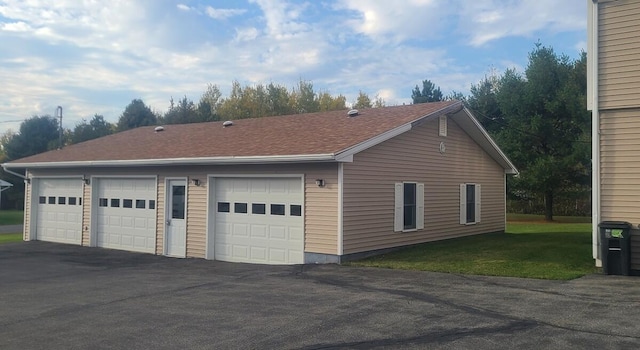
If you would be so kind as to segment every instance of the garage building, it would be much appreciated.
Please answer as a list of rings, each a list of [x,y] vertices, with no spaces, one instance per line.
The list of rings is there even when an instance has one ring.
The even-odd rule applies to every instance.
[[[516,174],[517,170],[468,110],[458,101],[441,102],[350,111],[337,111],[221,122],[138,128],[3,164],[5,170],[24,174],[26,186],[24,239],[109,248],[179,257],[192,257],[237,262],[269,264],[331,263],[356,258],[402,246],[469,235],[505,230],[505,182],[507,174]]]

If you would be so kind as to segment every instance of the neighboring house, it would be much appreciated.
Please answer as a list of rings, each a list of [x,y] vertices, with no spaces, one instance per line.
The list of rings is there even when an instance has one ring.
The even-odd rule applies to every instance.
[[[638,228],[640,221],[640,140],[637,133],[640,128],[640,1],[634,0],[587,0],[588,12],[588,109],[592,111],[593,131],[593,255],[597,266],[601,266],[602,262],[600,257],[598,224],[603,221],[627,221],[633,225],[631,241],[631,269],[640,271],[640,238]]]
[[[39,240],[126,250],[180,257],[194,257],[237,262],[288,264],[338,262],[396,247],[437,240],[505,230],[505,176],[517,170],[460,101],[443,102],[361,110],[358,114],[339,111],[238,120],[229,125],[219,122],[138,128],[3,164],[5,170],[26,175],[25,240]]]

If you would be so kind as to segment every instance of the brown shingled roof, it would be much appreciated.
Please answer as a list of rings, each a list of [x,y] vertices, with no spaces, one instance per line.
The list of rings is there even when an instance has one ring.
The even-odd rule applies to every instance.
[[[223,127],[222,122],[215,122],[164,126],[164,131],[154,132],[155,126],[142,127],[126,131],[17,160],[8,164],[15,165],[24,163],[77,162],[192,158],[281,156],[335,154],[373,138],[383,133],[448,108],[462,105],[457,101],[440,102],[360,110],[357,116],[349,117],[346,110],[239,120],[233,121],[233,126]]]

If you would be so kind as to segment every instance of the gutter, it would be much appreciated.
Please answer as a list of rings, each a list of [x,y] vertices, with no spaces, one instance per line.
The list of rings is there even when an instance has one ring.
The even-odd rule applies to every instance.
[[[62,168],[85,167],[116,167],[139,166],[191,165],[244,164],[269,163],[304,162],[329,162],[337,160],[335,154],[319,154],[315,155],[266,156],[241,156],[219,157],[183,158],[149,159],[119,160],[85,161],[51,162],[15,163],[6,163],[1,166],[8,172],[23,178],[25,177],[9,170],[6,168]]]
[[[7,166],[8,164],[6,163],[1,165],[4,171],[8,173],[21,178],[26,181],[27,179],[28,178],[24,175],[13,171],[8,169]],[[18,168],[27,168],[22,166]]]

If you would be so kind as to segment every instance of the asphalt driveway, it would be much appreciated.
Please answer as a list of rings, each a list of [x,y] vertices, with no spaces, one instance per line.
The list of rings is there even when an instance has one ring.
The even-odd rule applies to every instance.
[[[594,275],[567,282],[547,281],[345,267],[330,265],[281,267],[223,263],[196,259],[175,259],[150,255],[39,242],[25,242],[0,245],[0,349],[344,349],[398,348],[481,349],[550,349],[569,348],[592,349],[640,349],[640,278]]]

